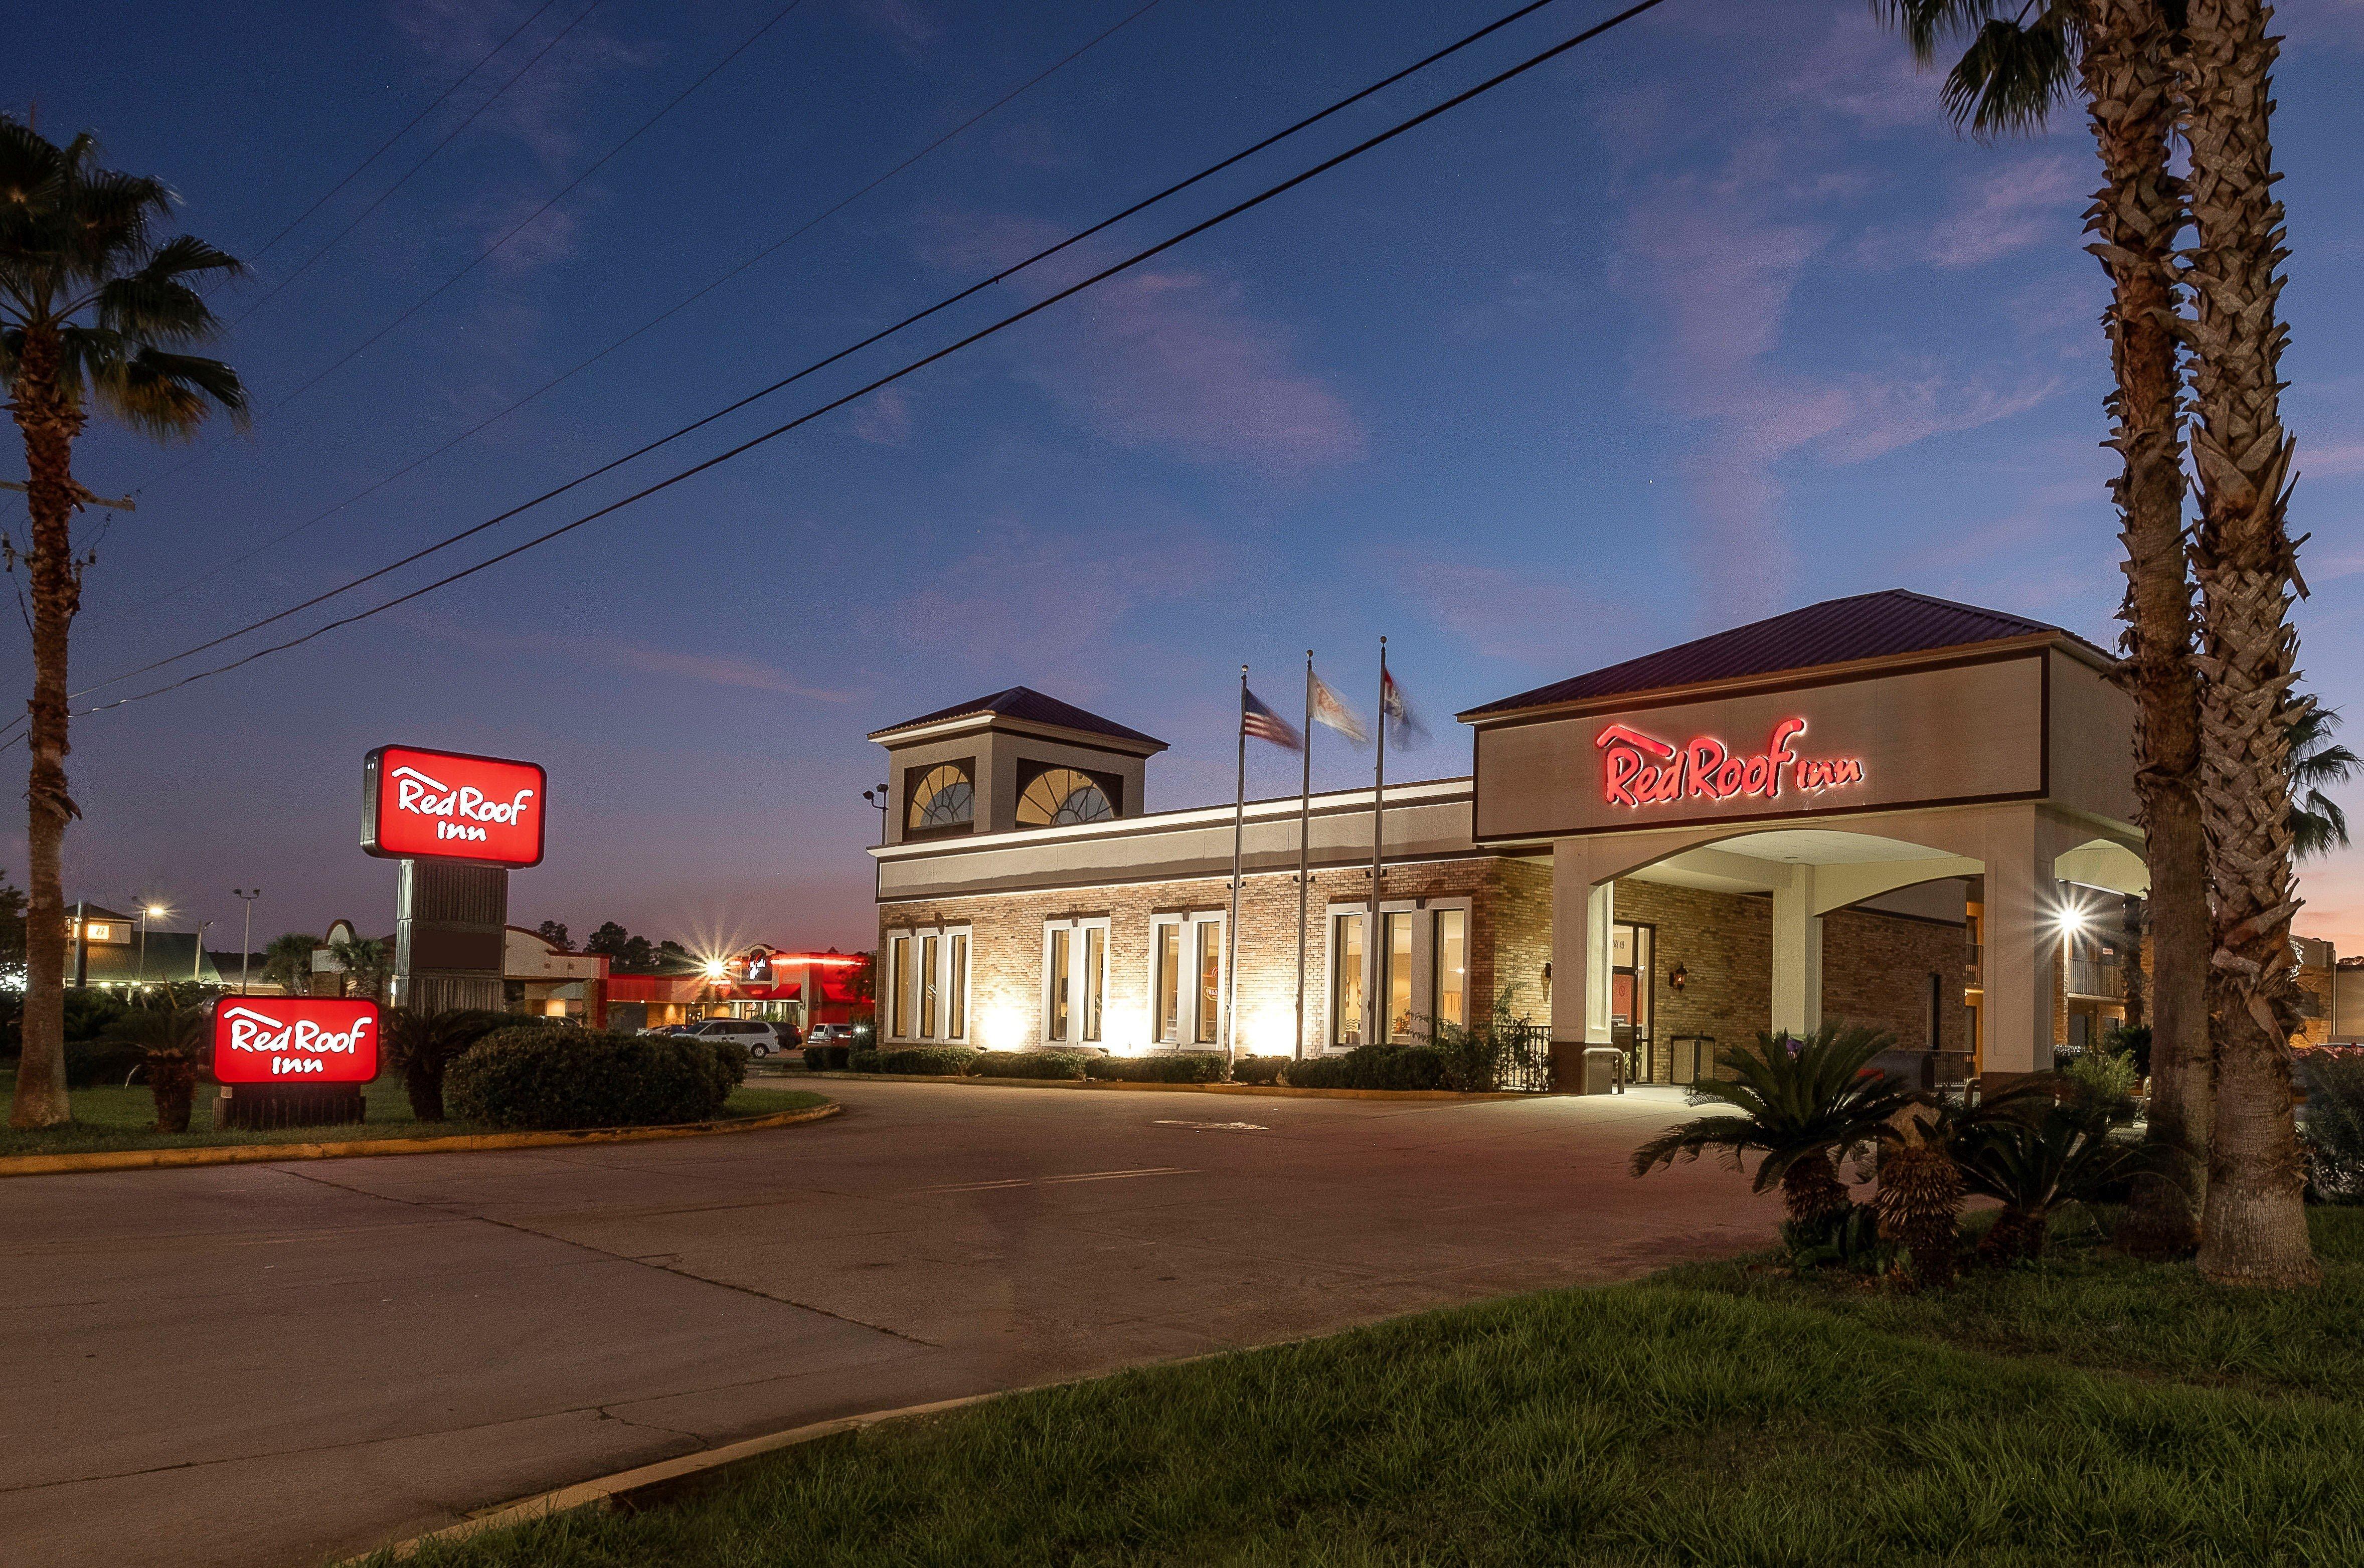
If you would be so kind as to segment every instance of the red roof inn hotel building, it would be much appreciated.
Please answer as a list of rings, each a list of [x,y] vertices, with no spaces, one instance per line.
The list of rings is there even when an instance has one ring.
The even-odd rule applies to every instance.
[[[1294,796],[1247,804],[1237,948],[1236,1041],[1243,1054],[1315,1054],[1411,1034],[1425,1019],[1481,1019],[1496,995],[1550,1028],[1557,1062],[1589,1045],[1622,1048],[1637,1079],[1681,1083],[1763,1029],[1810,1029],[1826,1018],[1878,1025],[1946,1067],[2028,1072],[2121,1014],[2124,897],[2147,888],[2131,785],[2131,701],[2107,683],[2108,655],[2057,627],[1901,591],[1833,600],[1481,706],[1459,716],[1473,734],[1471,775],[1388,787],[1378,925],[1369,917],[1373,795],[1368,789],[1316,795],[1310,807],[1305,1030],[1295,1038],[1300,802]],[[878,859],[883,1040],[1140,1051],[1221,1048],[1234,807],[1143,812],[1143,771],[1164,742],[1022,686],[875,732],[890,757],[888,830]]]

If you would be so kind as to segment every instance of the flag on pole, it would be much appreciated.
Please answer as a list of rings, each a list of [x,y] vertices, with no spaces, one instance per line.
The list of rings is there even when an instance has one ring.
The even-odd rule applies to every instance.
[[[1357,745],[1368,742],[1368,733],[1362,720],[1337,693],[1310,670],[1309,665],[1309,705],[1313,720],[1340,733]]]
[[[1430,739],[1429,732],[1410,706],[1390,671],[1383,673],[1382,707],[1382,726],[1393,725],[1392,739],[1397,750],[1409,750],[1416,738],[1422,740]]]
[[[1302,750],[1303,740],[1295,728],[1251,692],[1243,689],[1243,735],[1266,740],[1290,751]]]

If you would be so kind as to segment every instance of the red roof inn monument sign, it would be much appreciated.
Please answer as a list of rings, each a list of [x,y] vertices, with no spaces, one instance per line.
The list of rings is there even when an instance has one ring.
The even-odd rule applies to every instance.
[[[368,854],[399,861],[393,1000],[398,1005],[435,1010],[455,1007],[502,1008],[508,872],[539,864],[543,855],[548,780],[542,767],[525,762],[404,746],[385,746],[370,752],[365,761],[362,847]]]

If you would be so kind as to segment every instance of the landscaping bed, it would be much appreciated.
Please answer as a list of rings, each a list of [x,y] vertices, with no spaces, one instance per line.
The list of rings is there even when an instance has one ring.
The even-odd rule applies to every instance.
[[[0,1129],[0,1157],[25,1155],[290,1143],[301,1141],[440,1138],[496,1132],[500,1128],[460,1119],[424,1123],[413,1118],[403,1083],[389,1073],[364,1086],[369,1119],[361,1123],[261,1129],[220,1129],[210,1126],[217,1089],[201,1085],[190,1131],[168,1135],[151,1130],[156,1113],[151,1093],[142,1084],[75,1089],[72,1097],[75,1120],[65,1127],[38,1132]],[[812,1091],[741,1087],[730,1093],[722,1113],[730,1118],[752,1117],[806,1108],[825,1103],[825,1096]],[[0,1068],[0,1094],[13,1090],[14,1071]]]
[[[1350,1333],[1023,1394],[759,1462],[699,1500],[627,1515],[582,1511],[420,1550],[411,1562],[460,1568],[622,1568],[661,1564],[1445,1563],[1956,1564],[2354,1562],[2364,1546],[2364,1385],[2356,1366],[2364,1322],[2364,1213],[2314,1210],[2326,1286],[2283,1299],[2206,1285],[2189,1266],[2135,1263],[2061,1230],[2047,1259],[1968,1278],[1941,1300],[1829,1269],[1795,1276],[1768,1259],[1673,1270],[1636,1284],[1562,1291],[1403,1318]]]

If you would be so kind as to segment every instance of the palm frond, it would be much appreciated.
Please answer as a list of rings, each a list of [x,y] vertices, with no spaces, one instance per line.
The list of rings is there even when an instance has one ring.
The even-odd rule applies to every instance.
[[[117,419],[161,440],[191,439],[216,406],[229,413],[241,428],[248,421],[249,402],[243,384],[232,368],[218,360],[141,347],[129,354],[84,359],[89,384],[100,403]]]
[[[1694,1084],[1693,1103],[1722,1102],[1737,1113],[1702,1118],[1665,1131],[1637,1148],[1630,1165],[1634,1175],[1713,1148],[1764,1153],[1754,1184],[1762,1192],[1799,1160],[1890,1137],[1889,1124],[1898,1112],[1923,1101],[1919,1090],[1869,1068],[1870,1060],[1894,1043],[1889,1033],[1832,1021],[1803,1039],[1765,1034],[1753,1045],[1723,1053],[1717,1065],[1729,1075]]]
[[[1971,36],[1989,20],[2014,7],[1999,0],[1872,0],[1871,8],[1878,22],[1902,34],[1918,64],[1925,68],[1935,60],[1941,44],[1955,37]]]
[[[2065,6],[2053,6],[2030,22],[1998,18],[1983,26],[1948,74],[1941,93],[1941,102],[1953,125],[1982,139],[2004,133],[2027,134],[2043,130],[2053,107],[2072,98],[2077,83],[2074,47]]]

